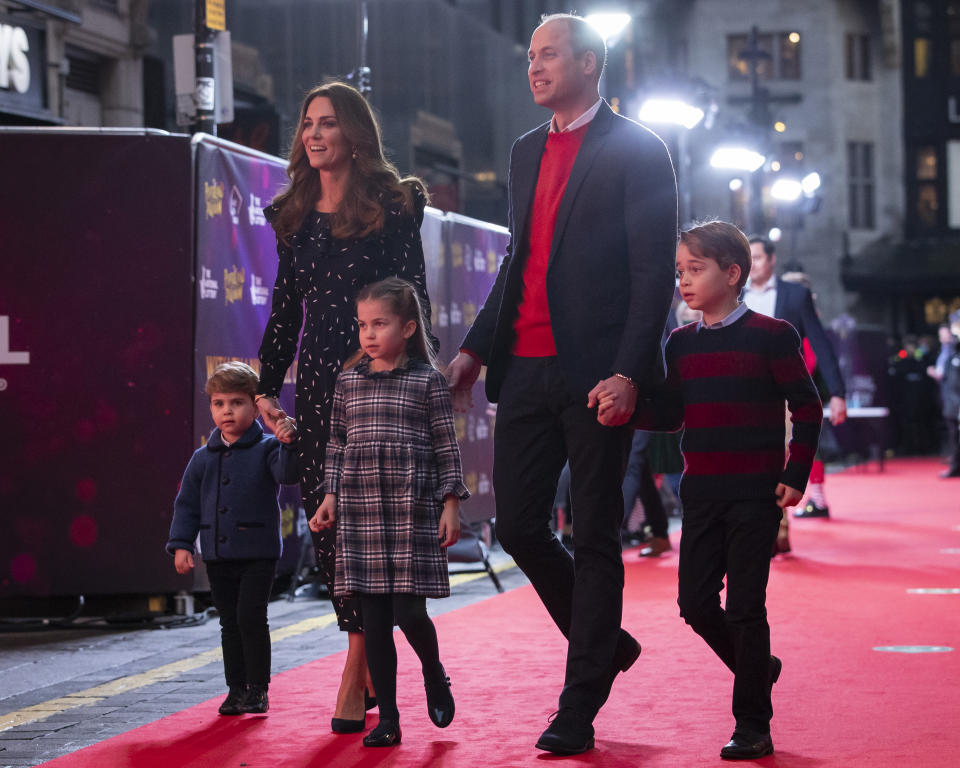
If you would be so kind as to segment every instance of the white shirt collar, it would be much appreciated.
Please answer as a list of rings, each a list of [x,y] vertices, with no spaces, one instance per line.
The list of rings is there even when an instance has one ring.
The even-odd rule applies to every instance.
[[[755,287],[749,278],[744,288],[748,291],[752,291],[756,293],[764,293],[772,290],[776,290],[777,286],[777,275],[771,275],[770,279],[760,288]]]
[[[575,130],[587,124],[593,120],[603,103],[603,99],[599,98],[596,103],[567,126],[562,131],[558,131],[556,125],[556,120],[555,116],[551,118],[549,133],[566,132]]]
[[[726,327],[733,324],[745,314],[748,309],[747,303],[740,302],[737,307],[720,321],[705,326],[701,318],[698,324],[697,330],[714,330]]]

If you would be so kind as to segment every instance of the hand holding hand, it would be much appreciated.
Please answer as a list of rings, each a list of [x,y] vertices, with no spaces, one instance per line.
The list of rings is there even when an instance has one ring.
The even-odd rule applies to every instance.
[[[290,417],[286,417],[281,421],[279,421],[276,428],[274,429],[275,435],[279,441],[285,444],[293,443],[297,439],[298,433],[295,420]]]
[[[600,424],[607,426],[619,426],[627,423],[633,414],[637,399],[637,390],[629,381],[619,376],[612,376],[599,382],[588,394],[587,408],[597,408],[597,419]]]
[[[267,397],[265,396],[256,398],[256,404],[258,411],[264,422],[276,436],[279,424],[286,420],[287,416],[275,397]]]
[[[188,550],[184,549],[177,549],[175,552],[175,560],[174,562],[177,573],[182,575],[186,574],[195,567],[195,565],[192,553]]]
[[[473,406],[472,397],[472,388],[479,376],[482,366],[476,358],[464,352],[459,352],[444,372],[450,388],[454,410],[458,412],[465,412]]]
[[[781,483],[776,486],[775,494],[777,498],[777,504],[781,509],[785,509],[798,505],[802,498],[802,492],[783,483]]]
[[[328,493],[312,518],[308,521],[308,526],[313,532],[318,533],[322,530],[330,527],[335,523],[336,517],[336,502],[337,498],[336,494]]]

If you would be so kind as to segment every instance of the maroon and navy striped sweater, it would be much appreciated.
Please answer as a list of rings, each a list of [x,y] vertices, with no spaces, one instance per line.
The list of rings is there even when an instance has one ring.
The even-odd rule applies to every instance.
[[[803,361],[799,335],[788,322],[749,311],[726,328],[698,330],[698,323],[681,326],[670,335],[665,350],[668,373],[666,382],[653,398],[639,401],[632,422],[638,428],[663,431],[685,430],[680,444],[686,465],[680,487],[682,499],[725,500],[773,498],[778,482],[804,491],[817,447],[822,417],[822,403]],[[785,400],[794,424],[785,465]]]

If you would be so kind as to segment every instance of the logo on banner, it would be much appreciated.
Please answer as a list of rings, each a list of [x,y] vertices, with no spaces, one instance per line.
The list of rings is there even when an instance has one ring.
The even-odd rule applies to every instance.
[[[201,274],[199,282],[201,299],[216,299],[219,291],[219,285],[216,280],[212,277],[212,271],[205,267],[201,267]]]
[[[217,182],[215,178],[210,183],[204,182],[205,211],[207,220],[222,214],[224,191],[224,182]]]
[[[233,270],[224,269],[224,285],[225,305],[227,305],[242,300],[245,280],[245,269],[237,269],[236,265],[233,265]]]
[[[250,225],[255,226],[264,226],[266,221],[262,211],[263,206],[260,197],[252,194],[249,195],[250,199],[248,210],[248,216]]]
[[[437,317],[437,322],[439,327],[444,328],[449,326],[449,314],[446,305],[440,305],[439,310],[436,315]]]
[[[251,279],[250,292],[252,304],[255,306],[266,305],[269,297],[269,288],[263,285],[263,278],[251,273]]]
[[[462,309],[463,315],[463,324],[467,326],[472,326],[476,318],[477,309],[476,308],[476,304],[468,301],[469,302],[464,302]]]
[[[454,302],[450,306],[450,314],[449,321],[451,325],[463,325],[463,315],[460,307],[458,303]]]
[[[478,248],[474,250],[473,257],[473,267],[475,272],[479,272],[481,273],[485,271],[487,264],[486,257],[481,249]]]
[[[0,316],[0,365],[28,365],[30,361],[30,357],[29,352],[23,351],[10,351],[10,342],[9,316]],[[8,383],[6,379],[0,377],[0,391],[6,391]]]
[[[230,200],[230,212],[232,221],[234,225],[238,225],[243,204],[243,197],[238,188],[234,184],[231,189]]]
[[[458,242],[452,245],[451,250],[451,265],[455,268],[464,266],[463,244]]]

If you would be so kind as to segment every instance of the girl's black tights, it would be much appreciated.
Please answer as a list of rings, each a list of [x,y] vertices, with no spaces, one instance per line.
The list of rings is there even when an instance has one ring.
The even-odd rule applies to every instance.
[[[437,635],[434,625],[427,613],[425,598],[416,595],[400,594],[368,595],[361,595],[364,639],[368,666],[375,689],[380,718],[400,722],[396,701],[397,654],[393,638],[394,623],[399,627],[420,659],[425,679],[440,678],[441,672]]]

